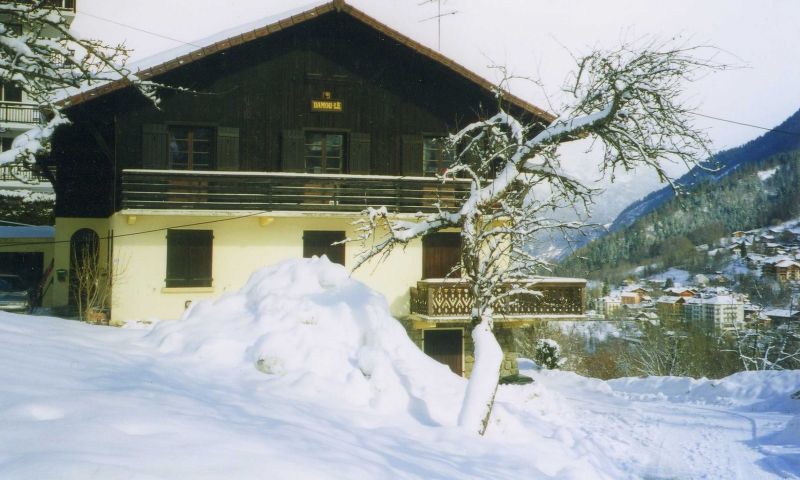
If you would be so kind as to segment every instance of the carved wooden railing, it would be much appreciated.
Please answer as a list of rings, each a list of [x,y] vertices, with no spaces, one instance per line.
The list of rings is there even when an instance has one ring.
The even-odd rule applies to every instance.
[[[358,175],[313,174],[277,172],[231,172],[156,170],[122,170],[122,209],[184,209],[207,210],[359,212],[368,207],[386,207],[389,212],[397,213],[436,212],[438,204],[445,208],[458,206],[469,192],[469,181],[460,179],[443,183],[436,178]]]
[[[579,316],[585,313],[583,293],[586,281],[582,279],[552,278],[538,278],[530,288],[539,291],[542,295],[518,294],[510,295],[502,300],[500,305],[495,305],[495,313],[509,317],[546,316]],[[417,282],[416,287],[411,287],[411,313],[434,317],[470,317],[472,303],[472,297],[466,282],[458,279],[430,279]],[[507,291],[515,286],[507,283],[500,289]]]

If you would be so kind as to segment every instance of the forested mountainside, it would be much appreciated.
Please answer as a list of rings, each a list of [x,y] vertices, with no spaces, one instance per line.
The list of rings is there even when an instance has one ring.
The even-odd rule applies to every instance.
[[[723,151],[716,154],[703,164],[703,168],[696,167],[675,182],[684,191],[691,191],[696,185],[711,181],[717,181],[725,177],[747,165],[759,164],[771,157],[780,153],[786,153],[800,150],[800,109],[781,124],[763,135],[738,147]],[[608,232],[615,232],[630,226],[637,220],[653,211],[675,196],[672,187],[664,187],[633,203],[621,212],[609,228]]]
[[[632,268],[641,265],[651,265],[655,268],[674,266],[692,266],[693,261],[705,261],[706,253],[696,251],[694,246],[714,242],[733,231],[750,229],[776,223],[800,216],[800,150],[771,156],[759,162],[740,163],[738,168],[721,179],[707,178],[694,186],[690,192],[671,199],[630,226],[591,242],[565,259],[558,268],[560,274],[576,275],[599,279],[624,277]]]

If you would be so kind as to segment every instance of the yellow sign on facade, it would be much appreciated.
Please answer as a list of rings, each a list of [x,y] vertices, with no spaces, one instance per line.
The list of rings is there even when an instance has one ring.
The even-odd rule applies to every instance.
[[[342,112],[343,108],[343,104],[342,101],[330,100],[311,100],[311,111],[328,112]]]

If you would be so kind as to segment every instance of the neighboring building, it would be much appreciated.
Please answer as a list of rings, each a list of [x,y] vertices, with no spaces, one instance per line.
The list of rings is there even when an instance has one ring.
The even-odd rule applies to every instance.
[[[11,274],[19,276],[34,295],[33,301],[36,306],[39,302],[42,296],[47,293],[54,281],[53,260],[55,228],[47,226],[0,226],[0,274]]]
[[[684,319],[690,322],[720,329],[725,330],[733,328],[744,323],[744,303],[739,299],[730,295],[718,295],[720,296],[700,297],[695,297],[686,300],[684,304]]]
[[[193,90],[163,89],[158,110],[123,82],[114,82],[70,98],[67,113],[74,123],[55,132],[52,160],[58,167],[55,268],[68,270],[76,252],[92,249],[120,279],[113,288],[111,315],[113,321],[149,318],[179,318],[188,302],[211,297],[240,288],[254,269],[286,258],[323,255],[350,268],[361,248],[356,243],[332,244],[358,235],[356,221],[367,206],[385,206],[392,214],[413,221],[441,205],[454,206],[467,194],[468,180],[441,181],[434,176],[448,165],[439,138],[497,108],[495,86],[436,52],[395,31],[340,0],[281,18],[273,17],[255,30],[250,27],[226,38],[182,47],[141,68],[139,77]],[[424,350],[460,374],[470,372],[471,354],[466,290],[457,278],[445,278],[459,258],[461,236],[455,231],[432,234],[356,271],[353,275],[386,296],[393,314],[406,322],[412,336]],[[512,299],[497,312],[496,333],[507,355],[503,374],[516,372],[511,328],[542,318],[582,318],[584,279],[540,279],[543,296],[537,299]],[[506,95],[504,107],[528,122],[550,123],[554,117],[514,96]],[[55,284],[47,301],[56,306],[71,303],[70,279]]]
[[[678,297],[684,297],[689,298],[693,297],[697,294],[697,290],[687,287],[668,287],[664,291],[667,296]]]
[[[658,317],[664,321],[676,321],[682,319],[684,315],[683,308],[687,298],[692,298],[685,296],[666,295],[659,297],[656,301],[656,310]]]
[[[800,280],[800,263],[795,261],[786,259],[775,263],[772,268],[775,276],[780,282],[795,281]]]
[[[0,83],[0,151],[9,150],[15,137],[44,122],[44,117],[37,104],[31,102],[23,90],[11,83]],[[46,182],[40,174],[19,167],[9,166],[0,166],[0,182],[15,182],[20,179],[37,183]],[[71,24],[76,13],[77,0],[43,0],[44,5],[56,8],[69,25]],[[21,32],[23,27],[9,24],[9,28],[16,28]],[[47,35],[55,35],[54,31]],[[3,188],[10,188],[5,184]]]
[[[784,309],[766,309],[761,313],[767,317],[773,322],[777,324],[780,324],[792,322],[800,322],[800,311],[796,310]]]
[[[598,299],[598,311],[608,318],[616,312],[622,308],[622,301],[619,295],[610,295]]]

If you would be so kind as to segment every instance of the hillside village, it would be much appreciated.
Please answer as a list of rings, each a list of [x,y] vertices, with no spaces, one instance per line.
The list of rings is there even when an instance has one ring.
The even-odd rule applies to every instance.
[[[656,321],[680,321],[724,331],[740,328],[752,323],[786,325],[796,328],[800,323],[800,307],[797,296],[800,289],[800,221],[795,220],[775,226],[743,231],[736,231],[712,244],[696,245],[695,250],[715,259],[721,270],[693,273],[683,270],[672,268],[664,272],[637,279],[632,278],[595,300],[595,318],[611,319],[620,318]],[[757,278],[762,290],[783,291],[786,295],[764,299],[758,289],[754,290],[742,280],[748,277]],[[646,270],[641,266],[635,271],[640,272]]]

